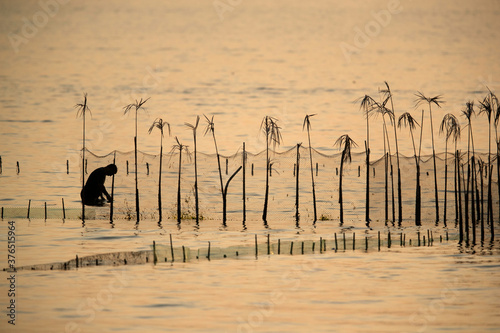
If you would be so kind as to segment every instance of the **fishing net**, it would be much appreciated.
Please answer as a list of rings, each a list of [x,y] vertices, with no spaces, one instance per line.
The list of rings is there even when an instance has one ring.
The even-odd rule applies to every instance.
[[[310,153],[307,147],[300,146],[281,152],[270,151],[269,194],[267,217],[269,221],[296,220],[297,204],[300,220],[308,221],[314,218]],[[244,164],[242,148],[231,156],[220,155],[223,188],[227,188],[227,221],[261,220],[264,206],[266,182],[266,150],[256,154],[247,152]],[[177,219],[177,199],[180,178],[181,219],[192,219],[196,218],[195,205],[195,166],[194,155],[183,151],[181,157],[178,150],[163,155],[161,182],[163,219]],[[398,220],[398,184],[397,157],[387,155],[377,159],[371,158],[369,172],[369,218],[373,221]],[[312,148],[312,173],[314,178],[317,213],[317,220],[338,220],[340,216],[339,189],[341,153],[326,155]],[[114,162],[119,168],[114,180],[114,213],[116,218],[135,218],[135,175],[134,152],[115,152],[102,156],[87,152],[86,174],[95,169]],[[217,155],[197,152],[197,169],[200,219],[222,219],[223,205]],[[362,152],[352,154],[352,162],[344,164],[343,171],[342,190],[345,221],[364,221],[366,200],[366,154]],[[158,219],[159,156],[138,152],[138,182],[141,218]],[[455,219],[455,155],[441,153],[436,155],[439,213],[442,219],[444,212],[445,188],[445,173],[446,179],[447,219]],[[399,163],[401,178],[402,220],[415,220],[416,180],[416,162],[414,157],[400,156]],[[422,156],[420,166],[420,175],[422,204],[421,211],[422,221],[435,221],[434,166],[432,156]],[[476,165],[476,172],[480,205],[480,216],[486,216],[488,173],[487,168]],[[492,186],[494,217],[498,217],[498,192],[496,166],[492,174]],[[109,218],[109,208],[98,208],[96,218]],[[466,189],[464,181],[467,177],[466,164],[461,175],[462,192]],[[476,154],[476,160],[488,161],[488,154]],[[105,184],[111,193],[111,181],[109,176]],[[467,155],[462,154],[460,164],[466,163]],[[228,185],[228,181],[240,166],[244,167],[237,172]],[[492,155],[492,165],[496,165],[496,157]]]

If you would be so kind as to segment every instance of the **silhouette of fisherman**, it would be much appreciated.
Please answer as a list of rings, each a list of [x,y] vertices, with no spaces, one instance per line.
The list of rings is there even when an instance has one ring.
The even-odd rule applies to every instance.
[[[117,168],[115,164],[110,164],[105,167],[101,167],[96,169],[92,172],[87,180],[85,185],[81,192],[81,197],[82,201],[85,205],[96,206],[103,205],[105,200],[104,195],[109,203],[113,199],[106,190],[104,185],[106,176],[111,176],[117,173]]]

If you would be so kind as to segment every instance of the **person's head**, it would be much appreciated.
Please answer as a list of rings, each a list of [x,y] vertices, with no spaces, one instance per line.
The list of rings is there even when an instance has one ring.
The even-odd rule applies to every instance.
[[[106,175],[110,176],[116,174],[117,172],[117,168],[115,164],[110,164],[105,167],[105,169]]]

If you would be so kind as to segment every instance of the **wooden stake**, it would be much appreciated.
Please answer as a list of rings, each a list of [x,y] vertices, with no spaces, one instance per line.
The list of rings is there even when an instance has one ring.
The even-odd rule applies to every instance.
[[[338,249],[337,236],[336,232],[334,235],[335,241],[335,251],[339,250]]]
[[[210,262],[211,245],[210,240],[208,243],[208,249],[207,258]]]
[[[378,251],[380,251],[381,246],[380,231],[378,231]]]
[[[296,161],[294,171],[295,181],[296,179],[295,186],[295,191],[296,189],[295,198],[295,211],[296,209],[295,215],[295,219],[297,223],[298,224],[300,216],[299,213],[299,180],[300,160],[300,144],[297,144],[296,147],[297,150],[296,155]]]
[[[365,251],[368,251],[368,238],[369,237],[365,236]]]
[[[76,268],[80,267],[79,266],[79,259],[77,254],[76,256],[76,260],[75,258],[76,264]]]
[[[18,160],[16,163],[16,173],[19,174],[20,172],[20,168]]]
[[[65,209],[64,198],[61,198],[62,202],[62,206],[63,220],[67,219],[66,218]]]
[[[113,222],[114,208],[114,188],[115,178],[115,174],[113,174],[112,177],[111,196],[110,211],[110,222]],[[117,163],[116,162],[116,149],[114,152],[113,164]],[[161,210],[160,212],[160,221],[161,219]]]
[[[293,240],[291,243],[290,251],[290,255],[293,255]]]
[[[243,222],[247,221],[246,220],[246,151],[245,142],[243,142],[243,146],[242,163],[242,170],[243,176],[242,174],[243,180],[242,187],[243,214]]]
[[[28,204],[27,215],[27,219],[31,218],[30,217],[30,211],[31,199],[30,199]]]
[[[345,252],[346,250],[346,244],[345,233],[343,233],[343,246]]]
[[[270,255],[270,236],[271,235],[267,234],[267,254]]]
[[[155,241],[153,241],[153,253],[154,261],[154,265],[156,265],[157,261],[156,246]]]
[[[172,236],[170,233],[170,242],[171,252],[172,260],[170,261],[174,262],[174,252],[172,240]]]
[[[46,221],[47,219],[47,204],[48,203],[44,202],[44,215]]]
[[[280,255],[280,239],[278,239],[278,255]]]
[[[387,243],[389,249],[391,246],[391,234],[389,230],[388,235],[388,245]]]
[[[301,253],[303,256],[304,252],[304,243],[302,240],[301,249]]]
[[[355,233],[353,233],[353,252],[355,249]]]
[[[1,207],[1,218],[3,221],[4,215],[4,207]]]
[[[258,247],[257,238],[257,234],[255,234],[255,257],[258,258]]]
[[[69,160],[67,160],[66,163],[67,170],[67,174],[69,174]]]

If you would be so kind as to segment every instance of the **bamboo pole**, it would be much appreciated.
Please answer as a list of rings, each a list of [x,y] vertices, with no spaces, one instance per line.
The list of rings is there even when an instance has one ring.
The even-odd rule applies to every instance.
[[[111,195],[110,210],[110,222],[113,222],[114,208],[114,188],[115,178],[115,174],[113,174],[112,177]],[[117,163],[116,162],[116,150],[114,151],[113,164]],[[161,219],[161,210],[160,212],[160,221]]]
[[[295,188],[296,190],[295,197],[295,210],[296,208],[295,219],[298,224],[300,218],[299,211],[299,180],[300,160],[300,144],[296,144],[296,162],[294,171],[295,175],[296,184]]]
[[[270,255],[270,236],[271,235],[267,234],[267,254]]]
[[[174,252],[172,240],[172,236],[170,233],[170,244],[171,252],[172,260],[170,261],[174,262]]]
[[[154,265],[156,265],[157,261],[156,245],[154,239],[153,241],[153,253],[154,261]]]
[[[255,234],[255,256],[257,260],[258,257],[258,247],[257,238],[257,234]]]
[[[243,142],[243,146],[242,163],[242,170],[243,176],[242,174],[243,180],[242,187],[242,192],[243,210],[243,222],[247,221],[246,220],[246,158],[246,149],[245,142]]]
[[[67,219],[66,218],[65,207],[64,201],[64,198],[61,198],[62,202],[62,206],[63,220]]]

